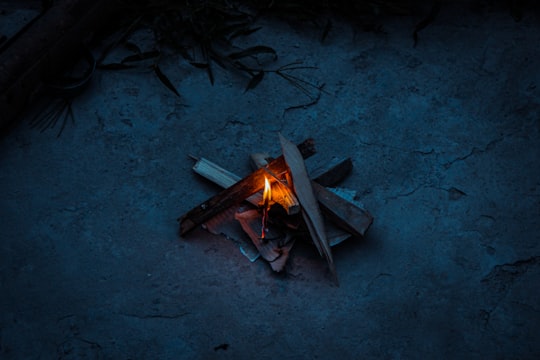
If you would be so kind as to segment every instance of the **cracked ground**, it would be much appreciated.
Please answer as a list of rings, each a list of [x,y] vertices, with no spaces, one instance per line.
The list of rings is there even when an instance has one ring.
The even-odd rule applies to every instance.
[[[310,82],[326,85],[318,103],[310,105],[304,94],[278,77],[267,76],[256,88],[244,93],[245,79],[217,68],[215,86],[211,86],[205,74],[172,55],[160,64],[182,96],[174,96],[149,72],[98,72],[88,90],[74,101],[75,124],[68,123],[60,138],[55,130],[39,132],[24,119],[0,143],[0,308],[0,358],[5,359],[210,359],[273,358],[296,359],[397,359],[401,358],[528,359],[540,358],[540,98],[540,21],[538,13],[526,13],[519,23],[503,10],[472,12],[447,5],[434,23],[422,31],[414,48],[411,33],[417,18],[385,18],[384,33],[364,32],[338,20],[322,45],[317,30],[284,22],[262,19],[262,29],[246,40],[275,47],[281,65],[301,60],[312,68],[297,74]],[[310,244],[296,244],[284,275],[275,275],[265,261],[250,262],[232,241],[198,230],[180,239],[176,218],[220,190],[192,173],[189,154],[204,157],[240,175],[249,174],[248,154],[263,151],[279,156],[278,131],[297,143],[314,137],[318,153],[306,163],[311,170],[335,157],[351,156],[355,170],[340,186],[355,190],[375,220],[364,239],[348,240],[332,249],[341,287],[334,286],[325,263]]]

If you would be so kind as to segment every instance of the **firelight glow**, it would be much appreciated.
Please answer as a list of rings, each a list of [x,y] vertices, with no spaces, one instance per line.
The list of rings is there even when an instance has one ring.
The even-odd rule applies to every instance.
[[[263,211],[262,220],[261,239],[265,239],[265,233],[267,226],[268,213],[270,206],[270,201],[272,197],[270,182],[269,182],[267,177],[265,175],[265,184],[263,194]]]
[[[270,184],[267,177],[265,177],[265,185],[263,193],[263,200],[265,208],[268,208],[269,203],[272,197],[271,188]]]

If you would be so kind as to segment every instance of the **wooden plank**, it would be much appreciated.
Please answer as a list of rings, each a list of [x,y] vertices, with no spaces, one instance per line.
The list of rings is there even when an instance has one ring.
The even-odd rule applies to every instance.
[[[312,179],[322,186],[333,186],[340,182],[344,178],[351,172],[353,167],[352,160],[349,158],[334,158],[330,163],[318,168],[310,173]]]
[[[240,203],[264,188],[264,177],[268,175],[267,168],[262,168],[252,173],[206,201],[200,204],[179,218],[180,228],[180,235],[183,236],[196,227],[229,207]],[[286,172],[288,168],[283,156],[281,156],[269,163],[268,168],[271,172],[278,175]],[[298,150],[303,157],[307,157],[312,156],[315,152],[313,139],[308,139],[298,146]]]
[[[241,178],[235,174],[204,158],[196,158],[192,156],[190,156],[196,160],[196,162],[192,169],[197,173],[216,184],[224,188],[227,188],[233,185],[237,182],[241,180]]]
[[[333,223],[355,236],[362,237],[373,222],[373,217],[365,210],[358,207],[352,203],[337,195],[314,181],[311,182],[312,186],[322,211]]]
[[[368,211],[357,206],[349,200],[337,195],[328,189],[320,185],[319,181],[313,180],[312,186],[322,212],[325,217],[335,225],[346,231],[350,234],[359,237],[364,236],[369,227],[373,221],[373,217]],[[225,188],[231,186],[241,178],[207,159],[199,158],[192,169],[198,174]],[[333,179],[332,183],[339,181],[351,171],[342,171],[353,165],[349,157],[347,159],[342,159],[338,162],[334,161],[324,171],[322,166],[316,173],[319,179]],[[262,201],[262,195],[260,191],[245,199],[257,207]],[[326,228],[328,238],[328,225]]]
[[[338,283],[337,274],[334,263],[329,243],[326,237],[326,233],[322,216],[309,178],[307,172],[303,158],[295,145],[280,134],[279,134],[283,155],[288,166],[291,175],[295,193],[302,207],[302,214],[308,228],[313,241],[319,251],[320,254],[324,256],[328,263],[330,270],[334,277],[337,285]]]

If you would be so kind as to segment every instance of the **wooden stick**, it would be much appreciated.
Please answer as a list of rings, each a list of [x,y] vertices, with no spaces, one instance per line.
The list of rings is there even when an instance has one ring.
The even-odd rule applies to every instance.
[[[310,173],[312,179],[322,186],[334,186],[344,178],[351,172],[353,167],[352,160],[349,158],[334,158],[330,163],[318,168]]]
[[[241,180],[241,178],[235,174],[204,158],[197,158],[193,157],[196,161],[196,162],[192,169],[197,173],[203,176],[214,183],[224,188],[227,188],[233,185],[237,182]]]
[[[333,179],[329,184],[334,184],[344,178],[350,171],[352,164],[350,157],[337,162],[333,161],[325,171],[323,166],[316,173],[318,176],[316,180],[312,180],[312,186],[322,212],[327,218],[342,229],[355,236],[360,237],[364,235],[373,221],[372,215],[364,209],[360,208],[351,202],[334,193],[321,185],[319,181],[326,181],[323,179]],[[219,185],[224,188],[229,187],[241,179],[234,174],[214,163],[204,158],[195,158],[197,161],[193,168],[195,172]],[[258,192],[245,199],[257,207],[262,201],[262,194]]]
[[[180,223],[180,235],[183,236],[196,227],[229,207],[240,203],[255,193],[263,189],[264,185],[264,176],[268,174],[266,169],[259,169],[213,197],[202,203],[177,219]],[[269,163],[268,170],[276,174],[280,174],[287,171],[288,167],[283,156],[281,156]],[[307,158],[315,153],[314,144],[313,139],[309,139],[298,145],[298,149],[303,157]]]
[[[354,204],[344,199],[340,196],[330,191],[316,182],[312,181],[312,186],[322,211],[333,223],[353,235],[359,237],[363,236],[373,221],[373,217],[364,209],[358,207]]]
[[[269,175],[276,180],[271,183],[272,202],[277,202],[285,209],[288,215],[298,214],[300,211],[300,206],[298,200],[292,191],[288,186],[286,179],[284,184],[282,177],[278,177],[274,174],[269,172]],[[273,159],[266,153],[255,153],[250,156],[253,169],[266,168]]]
[[[309,179],[303,158],[295,145],[279,134],[283,155],[288,166],[292,179],[295,192],[298,199],[302,207],[302,214],[308,228],[313,241],[319,251],[319,253],[325,257],[336,282],[338,284],[337,274],[334,263],[329,243],[326,237],[326,233],[322,216]]]

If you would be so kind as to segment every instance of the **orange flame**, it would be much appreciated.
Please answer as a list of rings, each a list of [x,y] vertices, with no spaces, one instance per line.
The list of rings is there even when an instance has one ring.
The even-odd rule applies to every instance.
[[[267,226],[268,214],[268,212],[270,208],[270,201],[272,197],[272,194],[270,182],[269,182],[267,177],[265,175],[265,185],[263,193],[263,213],[262,220],[261,239],[264,239]]]
[[[265,175],[265,185],[263,193],[263,197],[264,207],[267,208],[269,207],[269,204],[272,197],[272,190],[270,184],[267,177]]]

